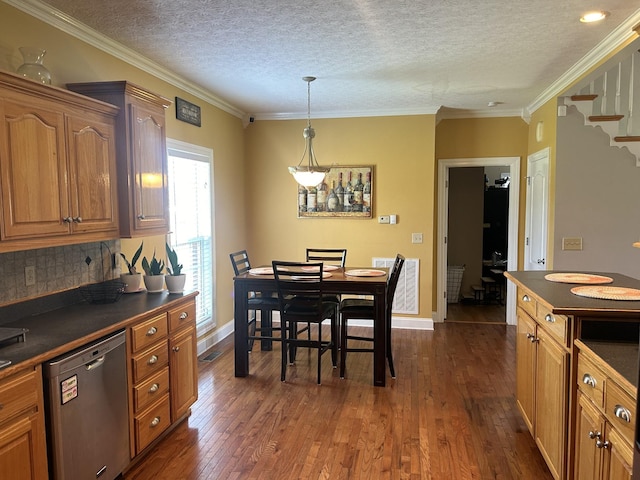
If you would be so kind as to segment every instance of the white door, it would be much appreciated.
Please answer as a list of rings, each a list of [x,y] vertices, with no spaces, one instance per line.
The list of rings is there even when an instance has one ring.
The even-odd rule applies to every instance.
[[[549,191],[548,173],[549,165],[549,147],[529,156],[527,163],[526,204],[526,226],[525,231],[524,270],[547,270],[547,243],[548,221]]]

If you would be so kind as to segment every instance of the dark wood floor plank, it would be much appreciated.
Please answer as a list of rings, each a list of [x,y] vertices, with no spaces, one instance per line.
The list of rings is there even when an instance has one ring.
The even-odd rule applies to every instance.
[[[124,475],[124,480],[293,479],[395,479],[445,480],[470,479],[548,479],[552,478],[516,408],[515,401],[515,327],[485,322],[436,324],[435,331],[393,330],[393,340],[397,379],[388,378],[388,387],[372,387],[372,355],[364,353],[349,353],[346,378],[341,380],[328,355],[324,355],[322,386],[315,383],[315,354],[300,349],[295,367],[288,367],[286,384],[279,381],[280,350],[277,344],[272,352],[261,352],[258,343],[250,355],[250,377],[236,379],[233,373],[233,346],[230,338],[216,348],[224,352],[212,362],[199,362],[199,399],[192,409],[192,415],[149,452],[145,458]]]

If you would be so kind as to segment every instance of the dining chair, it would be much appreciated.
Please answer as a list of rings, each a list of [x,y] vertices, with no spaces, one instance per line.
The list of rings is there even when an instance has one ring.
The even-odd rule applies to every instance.
[[[326,265],[337,266],[343,268],[345,267],[347,253],[347,249],[335,249],[313,248],[306,248],[306,262],[319,261]],[[326,300],[335,303],[336,310],[336,314],[339,318],[339,306],[341,298],[340,295],[334,294],[326,297]]]
[[[352,298],[348,298],[341,301],[340,308],[341,321],[340,332],[340,377],[344,379],[345,373],[347,352],[374,352],[373,348],[365,348],[353,346],[349,347],[349,341],[374,342],[373,336],[369,337],[353,335],[348,335],[348,321],[351,319],[374,319],[375,313],[374,302],[372,299]],[[393,363],[393,358],[391,346],[391,326],[393,301],[400,274],[406,258],[400,254],[397,254],[392,268],[389,274],[387,282],[387,292],[385,306],[386,352],[386,356],[392,378],[395,378],[395,371]]]
[[[293,364],[297,347],[317,348],[317,383],[321,385],[321,365],[322,355],[327,351],[331,351],[332,364],[335,369],[337,365],[337,335],[338,331],[336,310],[334,303],[326,301],[324,293],[323,270],[323,263],[308,263],[273,261],[272,264],[277,287],[282,335],[281,382],[286,381],[286,373],[287,363]],[[309,338],[298,338],[298,323],[315,324],[316,328],[309,329]],[[323,320],[328,318],[331,322],[331,338],[327,340],[323,339]]]
[[[272,326],[272,312],[279,309],[277,294],[274,291],[272,294],[260,292],[251,292],[248,301],[248,309],[250,313],[248,319],[248,324],[249,332],[247,337],[248,341],[248,348],[249,352],[252,350],[255,340],[262,340],[262,350],[272,350],[271,341],[281,341],[281,335],[276,337],[273,334],[274,331],[279,332],[281,328]],[[243,250],[229,254],[231,262],[236,276],[249,272],[251,266],[247,251]],[[257,311],[261,311],[261,325],[257,327]]]

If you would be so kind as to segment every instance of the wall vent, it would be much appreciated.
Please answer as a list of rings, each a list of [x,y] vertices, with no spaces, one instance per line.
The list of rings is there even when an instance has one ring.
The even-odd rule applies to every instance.
[[[419,259],[412,259],[406,258],[395,293],[392,311],[394,313],[415,314],[419,314],[419,292],[418,288],[419,282]],[[373,258],[373,267],[385,267],[390,268],[394,265],[395,258]]]

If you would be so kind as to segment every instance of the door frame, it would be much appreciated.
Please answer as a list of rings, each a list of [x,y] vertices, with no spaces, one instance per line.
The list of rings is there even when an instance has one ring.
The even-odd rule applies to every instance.
[[[497,166],[508,166],[510,170],[510,175],[508,227],[508,244],[507,265],[512,268],[517,267],[519,238],[518,233],[519,202],[520,192],[520,173],[521,157],[484,157],[476,158],[438,159],[438,218],[437,257],[437,295],[435,319],[440,322],[445,320],[447,312],[447,303],[445,295],[447,278],[447,254],[448,210],[449,203],[448,190],[449,171],[451,168]],[[507,281],[506,323],[510,325],[516,325],[516,292],[515,285]]]

